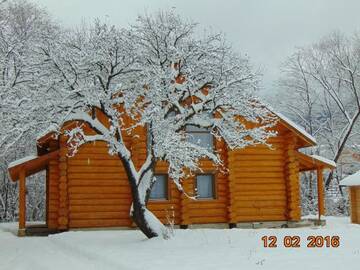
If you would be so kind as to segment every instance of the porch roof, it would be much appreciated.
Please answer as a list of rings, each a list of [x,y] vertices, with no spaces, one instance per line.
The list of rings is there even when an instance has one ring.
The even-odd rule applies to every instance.
[[[298,152],[296,154],[298,158],[300,164],[299,165],[299,170],[302,171],[307,171],[321,169],[332,169],[336,168],[336,163],[333,161],[320,156],[314,155],[308,155]]]
[[[59,155],[59,150],[57,150],[38,157],[34,156],[30,158],[27,158],[19,160],[10,164],[8,169],[9,171],[10,176],[13,181],[17,181],[19,179],[19,175],[21,171],[25,171],[25,176],[29,176],[39,172],[42,170],[46,169],[46,167],[50,160],[55,158]]]

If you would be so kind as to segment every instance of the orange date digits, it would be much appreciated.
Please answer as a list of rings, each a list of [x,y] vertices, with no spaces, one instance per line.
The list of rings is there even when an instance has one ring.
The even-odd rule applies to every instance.
[[[260,239],[262,239],[264,247],[267,248],[267,247],[272,248],[276,248],[277,246],[277,237],[275,236],[264,236]]]
[[[336,248],[340,246],[340,237],[338,236],[314,236],[312,235],[307,237],[307,242],[308,240],[307,247],[310,248],[320,248],[324,247],[328,248],[333,247],[331,248]],[[300,236],[284,236],[283,241],[283,246],[287,248],[300,248],[301,239]],[[275,236],[264,236],[260,239],[263,241],[263,246],[266,248],[276,248],[277,246],[277,237]]]
[[[307,239],[309,241],[307,245],[307,247],[312,248],[318,247],[319,248],[324,247],[324,243],[326,247],[331,247],[336,248],[340,246],[340,237],[338,236],[331,236],[333,237],[328,236],[322,237],[324,236],[308,236]]]

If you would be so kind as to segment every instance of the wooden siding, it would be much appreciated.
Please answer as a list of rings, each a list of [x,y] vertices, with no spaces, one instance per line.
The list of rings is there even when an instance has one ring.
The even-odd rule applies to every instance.
[[[59,183],[59,164],[58,160],[52,160],[49,162],[49,166],[47,172],[47,177],[48,181],[47,186],[48,187],[47,194],[48,209],[47,210],[47,225],[50,229],[54,229],[58,228],[58,219],[59,197],[58,187]]]
[[[109,155],[107,146],[102,142],[97,142],[82,146],[78,153],[74,157],[68,158],[68,169],[67,173],[68,181],[69,207],[69,228],[92,227],[125,226],[131,226],[131,222],[129,218],[129,213],[131,202],[131,194],[124,169],[118,157]]]
[[[350,187],[350,191],[351,209],[351,222],[354,223],[360,224],[360,186],[354,186]]]
[[[46,189],[47,199],[46,197],[47,205],[47,212],[46,210],[47,215],[46,217],[47,221],[47,225],[49,229],[58,229],[58,220],[59,198],[59,180],[60,176],[59,165],[59,158],[55,158],[50,160],[48,166],[46,170],[46,178],[47,184],[46,182],[47,191]],[[53,140],[49,143],[49,147],[51,151],[55,151],[58,146],[58,142]]]
[[[284,149],[285,141],[280,137],[271,139],[272,149],[264,145],[259,145],[246,148],[241,150],[229,151],[229,160],[228,164],[229,170],[229,179],[231,207],[230,220],[231,223],[256,221],[266,221],[287,220],[287,193],[284,168],[285,161],[284,159],[285,147]]]
[[[279,136],[268,141],[272,144],[271,149],[264,145],[255,146],[240,150],[232,151],[228,150],[223,140],[215,141],[215,148],[220,151],[224,165],[228,170],[220,170],[215,168],[211,162],[205,160],[201,162],[202,173],[212,173],[215,177],[215,199],[204,199],[192,200],[179,192],[171,180],[169,181],[168,200],[156,201],[150,199],[148,207],[165,224],[174,219],[175,224],[183,225],[213,223],[232,223],[245,222],[298,220],[300,214],[298,170],[297,160],[294,156],[296,142],[293,137]],[[60,157],[58,161],[51,161],[49,165],[48,227],[62,229],[92,227],[130,227],[134,225],[129,217],[131,201],[130,187],[122,164],[118,157],[109,155],[107,145],[102,142],[90,143],[82,146],[74,157],[67,157],[66,139],[60,135]],[[146,158],[146,143],[145,128],[138,127],[134,132],[137,136],[128,133],[125,137],[126,144],[131,150],[137,168],[139,168]],[[184,188],[189,195],[195,195],[195,176],[184,181]],[[167,173],[167,163],[158,161],[154,173]]]

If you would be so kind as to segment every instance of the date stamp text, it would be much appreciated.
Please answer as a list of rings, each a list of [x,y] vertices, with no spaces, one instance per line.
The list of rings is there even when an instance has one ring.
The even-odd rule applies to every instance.
[[[265,236],[261,237],[263,244],[263,248],[276,248],[280,245],[286,248],[300,248],[303,240],[300,236],[295,235],[290,237],[289,235],[285,236],[280,239],[276,236],[271,235],[269,236]],[[306,238],[306,247],[311,248],[338,248],[340,245],[340,237],[335,235],[336,236],[319,236],[311,235]]]

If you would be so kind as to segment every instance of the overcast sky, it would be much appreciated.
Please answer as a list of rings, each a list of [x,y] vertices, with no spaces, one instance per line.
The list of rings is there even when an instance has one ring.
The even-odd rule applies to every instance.
[[[180,15],[198,22],[205,28],[209,27],[225,33],[235,49],[241,53],[249,55],[255,65],[262,68],[264,75],[264,87],[266,92],[272,93],[274,89],[273,83],[279,76],[279,66],[296,48],[316,41],[329,32],[337,30],[350,34],[360,29],[360,0],[31,0],[44,7],[59,21],[68,26],[79,24],[83,19],[87,20],[99,17],[117,25],[126,26],[133,23],[139,13],[155,11],[162,9],[175,8]]]

